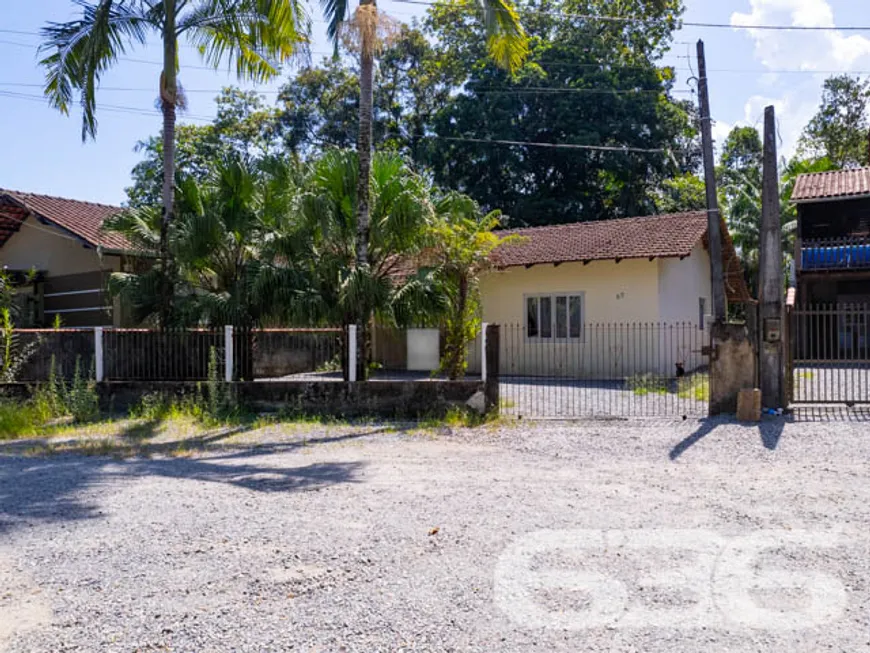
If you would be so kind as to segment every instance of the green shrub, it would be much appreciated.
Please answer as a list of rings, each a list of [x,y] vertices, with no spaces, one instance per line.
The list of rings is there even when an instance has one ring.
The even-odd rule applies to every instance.
[[[21,403],[3,399],[0,403],[0,440],[13,439],[38,435],[46,420],[39,407],[33,402]]]
[[[625,378],[625,388],[633,392],[635,395],[642,396],[652,393],[659,394],[666,394],[668,390],[667,387],[667,379],[650,373],[643,374],[636,374]]]

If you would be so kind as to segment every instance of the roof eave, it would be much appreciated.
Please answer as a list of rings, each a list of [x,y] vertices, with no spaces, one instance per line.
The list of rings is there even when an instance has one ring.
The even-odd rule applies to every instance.
[[[798,199],[791,199],[790,202],[796,205],[844,201],[866,199],[870,199],[870,193],[862,193],[860,194],[831,196],[814,198]]]

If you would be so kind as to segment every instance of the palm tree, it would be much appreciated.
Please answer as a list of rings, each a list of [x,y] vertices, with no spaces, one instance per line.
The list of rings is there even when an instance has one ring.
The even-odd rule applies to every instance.
[[[172,291],[171,262],[168,249],[169,229],[174,217],[175,151],[176,112],[183,99],[178,82],[179,59],[178,44],[183,37],[195,45],[206,62],[216,68],[224,64],[234,68],[240,79],[264,81],[278,74],[280,64],[289,59],[306,39],[306,20],[296,0],[74,0],[82,9],[81,19],[63,23],[50,23],[41,31],[45,40],[40,51],[47,54],[40,63],[46,68],[45,92],[52,106],[67,114],[75,95],[79,95],[83,113],[82,139],[94,138],[97,130],[96,93],[101,77],[134,45],[144,46],[150,34],[158,34],[163,46],[163,66],[159,81],[159,100],[163,115],[163,168],[162,213],[160,224],[160,257],[162,265],[161,324],[170,320]]]
[[[321,0],[328,25],[327,34],[337,48],[341,36],[360,56],[360,89],[358,145],[359,161],[359,174],[357,183],[355,265],[362,270],[369,265],[368,249],[370,222],[370,183],[373,143],[373,82],[375,57],[392,32],[389,19],[379,16],[376,0],[361,0],[352,21],[345,25],[349,10],[348,0]],[[520,23],[518,14],[510,0],[475,0],[475,4],[482,16],[489,54],[496,64],[512,72],[522,63],[528,52],[527,37]],[[360,322],[358,329],[363,333],[366,325]],[[360,348],[365,339],[360,338]]]

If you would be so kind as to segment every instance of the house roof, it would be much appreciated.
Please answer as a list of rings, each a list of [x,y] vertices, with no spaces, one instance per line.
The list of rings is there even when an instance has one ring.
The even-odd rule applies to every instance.
[[[559,225],[499,231],[502,236],[516,235],[520,238],[497,249],[492,256],[497,267],[531,266],[541,264],[604,260],[675,258],[689,256],[699,242],[707,247],[707,214],[703,211],[632,218],[582,222]],[[752,300],[743,276],[742,268],[724,221],[722,225],[723,243],[723,260],[728,298],[738,302]]]
[[[797,177],[791,199],[795,203],[809,202],[830,199],[852,199],[863,196],[870,196],[870,168],[865,167],[845,170],[803,174]]]
[[[132,250],[132,245],[120,234],[102,231],[104,220],[124,209],[120,207],[16,191],[0,189],[0,248],[4,245],[13,234],[17,232],[28,215],[34,215],[38,221],[55,226],[82,240],[84,244],[116,252]]]

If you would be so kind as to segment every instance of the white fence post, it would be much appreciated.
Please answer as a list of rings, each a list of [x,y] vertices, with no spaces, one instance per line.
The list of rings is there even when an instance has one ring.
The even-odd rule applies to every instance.
[[[487,377],[487,358],[486,354],[487,342],[487,331],[488,323],[482,323],[481,338],[481,380],[486,383]]]
[[[351,382],[357,382],[357,377],[357,325],[348,325],[348,380]]]
[[[103,327],[94,327],[95,377],[96,382],[103,382],[104,378],[104,360],[103,337]]]
[[[233,325],[225,325],[225,381],[232,384],[234,375],[234,357],[233,334]]]

